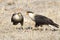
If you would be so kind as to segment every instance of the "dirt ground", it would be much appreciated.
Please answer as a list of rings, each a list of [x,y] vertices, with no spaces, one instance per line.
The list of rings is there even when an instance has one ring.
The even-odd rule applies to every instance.
[[[13,13],[17,12],[21,12],[24,17],[24,25],[23,26],[24,28],[32,26],[31,27],[35,26],[34,25],[34,22],[27,16],[26,15],[26,11],[30,11],[28,10],[32,11],[37,14],[42,15],[43,15],[50,18],[56,23],[60,25],[60,0],[0,0],[0,40],[60,40],[60,27],[56,30],[58,31],[53,31],[53,29],[50,29],[52,28],[47,25],[42,26],[44,27],[40,27],[40,30],[29,30],[31,29],[25,30],[27,29],[21,30],[15,28],[19,28],[20,26],[20,24],[16,25],[13,25],[11,21],[11,17]],[[47,31],[46,29],[47,27]]]

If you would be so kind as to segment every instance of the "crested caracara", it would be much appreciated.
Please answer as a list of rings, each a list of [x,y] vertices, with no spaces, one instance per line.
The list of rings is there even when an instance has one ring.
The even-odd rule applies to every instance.
[[[60,28],[58,27],[59,25],[54,22],[49,18],[42,15],[37,15],[33,13],[35,12],[29,11],[28,11],[26,12],[29,17],[35,22],[35,27],[41,26],[44,25],[51,25],[57,27],[55,28]]]
[[[11,22],[13,22],[13,25],[18,25],[16,24],[20,23],[22,27],[23,23],[23,21],[24,19],[21,13],[19,11],[18,13],[14,13],[11,18]]]

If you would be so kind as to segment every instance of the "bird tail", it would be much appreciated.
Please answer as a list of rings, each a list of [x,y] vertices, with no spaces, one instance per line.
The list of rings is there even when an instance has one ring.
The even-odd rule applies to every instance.
[[[55,23],[50,24],[54,26],[58,28],[59,28],[59,25]]]
[[[50,23],[50,25],[56,26],[54,27],[59,28],[59,25],[55,23],[54,23],[50,18],[48,22]]]

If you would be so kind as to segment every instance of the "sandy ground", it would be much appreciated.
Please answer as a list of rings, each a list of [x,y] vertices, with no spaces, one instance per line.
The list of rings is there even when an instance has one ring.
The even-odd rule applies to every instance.
[[[26,11],[30,10],[36,13],[37,14],[46,16],[50,18],[56,23],[60,25],[60,0],[0,0],[0,40],[60,40],[60,28],[56,29],[58,30],[56,31],[49,30],[52,28],[50,27],[46,25],[45,25],[42,27],[40,28],[43,30],[24,30],[26,29],[23,30],[15,29],[20,27],[20,24],[16,25],[13,25],[11,21],[11,17],[13,13],[17,12],[21,12],[23,15],[25,19],[24,22],[24,26],[22,27],[25,27],[34,26],[34,22],[27,16],[26,15]],[[47,29],[47,30],[44,29],[48,28]],[[29,19],[29,20],[28,21],[28,19]]]

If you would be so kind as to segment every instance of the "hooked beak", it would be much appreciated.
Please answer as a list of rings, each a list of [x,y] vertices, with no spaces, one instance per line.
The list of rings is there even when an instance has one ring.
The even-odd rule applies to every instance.
[[[26,15],[29,15],[27,12]]]

